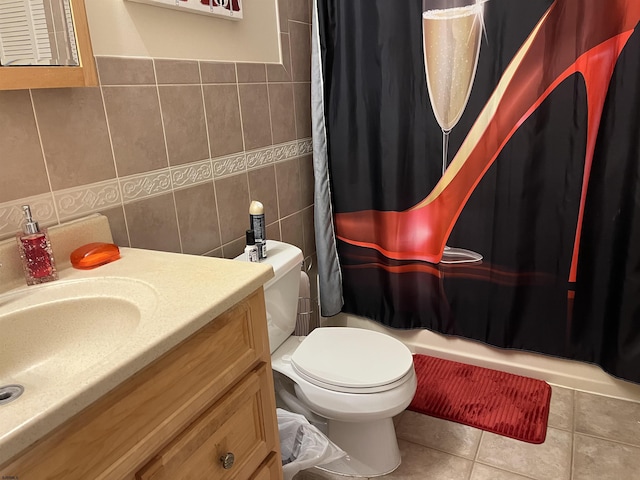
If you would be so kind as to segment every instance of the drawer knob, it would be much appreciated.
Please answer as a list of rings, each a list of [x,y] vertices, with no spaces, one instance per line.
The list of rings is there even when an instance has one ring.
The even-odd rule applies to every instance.
[[[233,453],[229,452],[219,458],[222,464],[223,469],[228,469],[232,468],[233,465],[235,460],[235,457]]]

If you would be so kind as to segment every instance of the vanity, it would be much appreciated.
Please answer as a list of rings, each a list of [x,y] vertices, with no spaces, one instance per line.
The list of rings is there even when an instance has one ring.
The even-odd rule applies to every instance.
[[[20,287],[0,295],[0,327],[4,329],[12,319],[31,329],[31,340],[22,346],[27,358],[13,367],[0,366],[0,382],[22,384],[25,392],[16,400],[0,406],[0,477],[23,479],[133,479],[148,480],[185,478],[270,480],[282,478],[282,472],[264,299],[262,285],[274,275],[270,266],[213,258],[122,248],[121,259],[91,270],[59,269],[60,280],[33,287]],[[86,319],[95,329],[73,326],[74,316]],[[52,311],[58,324],[37,314]],[[9,337],[9,345],[22,342],[21,336]]]

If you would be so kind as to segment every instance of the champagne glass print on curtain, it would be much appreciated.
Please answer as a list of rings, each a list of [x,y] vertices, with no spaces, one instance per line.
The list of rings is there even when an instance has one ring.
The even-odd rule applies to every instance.
[[[483,6],[486,0],[423,0],[422,21],[424,64],[428,91],[431,105],[434,115],[443,132],[443,146],[442,175],[447,170],[448,141],[450,131],[458,122],[467,104],[475,76],[481,43]],[[479,261],[483,258],[481,254],[465,249],[445,246],[441,263],[466,263]]]

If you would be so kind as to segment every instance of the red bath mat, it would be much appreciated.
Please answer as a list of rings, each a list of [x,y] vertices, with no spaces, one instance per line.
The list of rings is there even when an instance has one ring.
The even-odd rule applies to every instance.
[[[551,387],[543,381],[489,369],[441,359],[425,355],[415,354],[414,365],[418,381],[417,391],[408,409],[420,413],[460,423],[530,443],[539,444],[545,441],[551,394]]]

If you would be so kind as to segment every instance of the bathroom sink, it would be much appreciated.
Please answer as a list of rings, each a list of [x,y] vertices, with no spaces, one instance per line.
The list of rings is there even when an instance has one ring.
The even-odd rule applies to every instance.
[[[157,294],[151,286],[139,281],[115,277],[53,282],[23,289],[0,296],[0,379],[41,388],[52,382],[59,383],[77,379],[77,375],[91,368],[98,362],[126,345],[144,318],[154,311],[157,303]]]
[[[0,294],[0,385],[22,393],[9,396],[0,389],[0,465],[42,438],[184,341],[269,280],[273,274],[271,266],[238,262],[222,259],[121,247],[121,259],[87,271],[58,265],[59,280],[34,286],[22,286]]]

